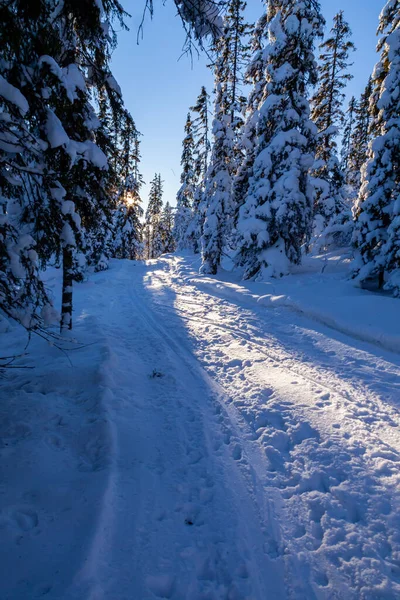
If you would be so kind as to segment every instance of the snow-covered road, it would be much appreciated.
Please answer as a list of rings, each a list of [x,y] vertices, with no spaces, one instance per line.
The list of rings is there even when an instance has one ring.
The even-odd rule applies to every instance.
[[[400,598],[400,366],[399,356],[346,336],[282,307],[268,308],[257,303],[251,295],[239,294],[240,285],[197,276],[197,258],[169,255],[146,265],[114,260],[110,272],[98,274],[81,293],[79,304],[89,327],[92,322],[103,338],[102,363],[102,401],[109,426],[111,461],[103,471],[104,483],[95,521],[71,585],[45,597],[79,600],[153,600],[161,597],[176,600],[394,600]],[[18,591],[11,599],[28,598]]]

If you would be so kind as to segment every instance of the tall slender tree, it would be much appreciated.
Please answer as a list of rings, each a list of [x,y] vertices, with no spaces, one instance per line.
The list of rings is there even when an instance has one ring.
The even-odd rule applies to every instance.
[[[163,187],[160,173],[155,175],[150,185],[149,201],[145,219],[145,233],[146,237],[145,244],[145,254],[147,259],[152,259],[157,258],[163,253],[163,243],[160,223],[163,206],[162,196],[163,194]]]
[[[245,3],[240,0],[230,0],[223,24],[222,33],[215,45],[216,62],[214,67],[215,87],[215,100],[213,124],[213,144],[210,162],[206,177],[203,204],[204,221],[202,241],[202,273],[215,274],[219,266],[223,249],[233,225],[234,209],[232,183],[240,162],[237,142],[241,126],[243,122],[242,115],[245,100],[240,91],[243,78],[243,66],[248,58],[249,50],[247,39],[249,29],[244,19]]]
[[[143,184],[143,178],[139,170],[140,156],[140,145],[139,134],[132,119],[130,119],[127,129],[123,132],[120,155],[117,167],[118,178],[117,205],[113,220],[113,254],[118,258],[127,258],[133,260],[137,260],[143,256],[143,226],[141,221],[143,214],[141,203],[140,190]]]
[[[317,223],[316,228],[319,234],[327,226],[331,219],[343,210],[345,193],[344,188],[344,175],[341,169],[337,151],[337,136],[344,121],[344,114],[342,108],[345,96],[344,91],[348,81],[353,77],[348,71],[350,65],[349,60],[349,53],[355,49],[351,38],[351,30],[343,15],[343,11],[339,11],[335,16],[333,26],[327,39],[320,45],[319,86],[312,100],[312,110],[311,117],[318,128],[318,134],[316,152],[316,161],[313,169],[316,191],[314,211]]]
[[[224,58],[219,56],[215,70],[215,106],[212,132],[214,138],[210,163],[207,172],[205,183],[203,206],[200,210],[204,211],[205,218],[203,228],[203,234],[201,239],[202,247],[202,260],[201,273],[206,274],[215,274],[219,266],[228,228],[232,213],[232,178],[230,165],[232,164],[234,135],[231,125],[231,117],[227,85],[224,79]]]
[[[196,102],[190,109],[195,115],[193,122],[194,151],[195,161],[195,175],[198,181],[204,180],[208,165],[211,146],[209,135],[209,95],[205,87],[203,85]]]
[[[181,175],[181,186],[177,195],[177,206],[175,215],[174,234],[178,250],[186,249],[190,244],[188,231],[193,215],[193,206],[195,186],[195,156],[194,158],[195,144],[193,134],[193,125],[190,113],[188,113],[184,129],[185,135],[182,145],[183,147],[181,159],[182,172]]]
[[[243,115],[246,105],[246,99],[243,93],[244,76],[244,72],[249,60],[250,54],[249,36],[252,28],[246,23],[244,15],[245,15],[246,3],[242,0],[230,0],[228,4],[227,11],[224,20],[223,41],[224,39],[224,49],[227,78],[227,82],[230,96],[229,103],[232,127],[236,138],[239,137],[241,128],[243,124]],[[236,142],[235,147],[235,155],[239,153],[238,145]]]
[[[162,244],[162,253],[170,253],[175,251],[176,247],[176,243],[174,235],[174,224],[175,220],[174,211],[169,202],[167,201],[162,211],[161,215],[160,224],[160,228]]]
[[[204,215],[201,211],[205,181],[211,149],[209,126],[209,95],[203,85],[201,91],[194,106],[191,107],[191,111],[196,115],[193,121],[194,149],[194,185],[192,215],[187,232],[188,241],[196,254],[200,251],[200,239],[202,235]]]
[[[292,0],[270,0],[267,5],[269,42],[266,48],[266,98],[259,110],[258,133],[256,156],[246,200],[239,212],[238,227],[241,238],[237,261],[245,267],[244,277],[249,278],[262,275],[279,276],[287,272],[289,263],[298,264],[301,260],[302,246],[309,240],[311,233],[313,209],[313,191],[308,170],[313,164],[316,140],[316,128],[310,120],[310,108],[307,93],[307,84],[316,84],[317,76],[314,49],[316,38],[321,36],[324,22],[318,1],[306,0],[299,2]]]
[[[250,48],[253,54],[245,73],[245,83],[252,86],[248,98],[245,115],[246,119],[241,132],[241,136],[242,158],[235,176],[233,190],[235,210],[235,216],[237,217],[238,212],[247,195],[252,169],[254,163],[257,144],[257,126],[259,118],[259,109],[265,99],[266,89],[266,81],[265,77],[266,63],[266,59],[264,49],[267,43],[268,35],[268,15],[265,11],[256,24],[252,33]]]
[[[348,159],[348,168],[347,183],[352,186],[356,195],[359,193],[361,182],[361,170],[368,158],[368,146],[371,139],[371,132],[372,114],[370,106],[370,102],[373,88],[372,83],[372,79],[370,78],[355,108],[355,117],[354,126],[351,138]]]
[[[382,36],[378,46],[381,56],[373,75],[373,83],[377,100],[375,116],[374,131],[379,131],[377,136],[370,145],[370,158],[362,170],[362,179],[356,214],[356,224],[354,238],[356,253],[354,275],[361,284],[371,277],[378,277],[381,286],[386,281],[386,287],[393,290],[396,295],[400,295],[400,133],[400,93],[400,0],[388,0],[381,14],[378,31]]]
[[[357,102],[356,97],[352,96],[349,103],[347,110],[345,114],[343,133],[342,141],[341,156],[341,168],[343,172],[345,177],[346,183],[348,183],[348,179],[350,156],[351,152],[352,140],[354,130],[356,110],[357,110]]]

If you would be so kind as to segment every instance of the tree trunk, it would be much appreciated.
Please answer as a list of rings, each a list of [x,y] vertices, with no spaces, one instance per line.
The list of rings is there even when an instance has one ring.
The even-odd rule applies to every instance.
[[[72,318],[73,296],[73,256],[71,247],[68,246],[63,249],[63,273],[62,296],[61,323],[60,328],[62,332],[72,329]]]

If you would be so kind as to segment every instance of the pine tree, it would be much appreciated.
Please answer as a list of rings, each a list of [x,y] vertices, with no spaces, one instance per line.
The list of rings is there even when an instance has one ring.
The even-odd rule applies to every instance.
[[[371,130],[372,116],[370,108],[370,102],[373,88],[371,77],[363,93],[362,93],[359,101],[355,108],[355,118],[353,132],[351,138],[349,155],[348,156],[348,169],[347,182],[354,190],[355,195],[358,195],[361,183],[361,170],[368,157],[368,146],[371,139]]]
[[[114,218],[112,253],[116,258],[121,258],[133,260],[140,260],[143,254],[143,226],[140,220],[143,214],[143,210],[140,204],[141,202],[139,191],[140,185],[132,173],[125,182],[123,194],[120,196]]]
[[[174,237],[174,227],[175,217],[174,212],[171,206],[167,200],[165,205],[161,214],[160,225],[162,244],[163,248],[162,253],[170,253],[175,251],[176,247],[176,241]]]
[[[193,120],[194,152],[194,183],[193,200],[191,220],[187,229],[187,235],[188,243],[195,253],[200,252],[200,241],[203,229],[204,215],[201,211],[205,181],[211,149],[209,134],[209,95],[205,87],[203,86],[195,104],[190,110],[197,115]]]
[[[379,91],[375,115],[375,127],[379,133],[370,146],[370,158],[362,170],[362,179],[356,214],[356,226],[354,236],[356,255],[354,275],[361,284],[370,278],[378,277],[381,286],[386,281],[386,287],[393,290],[396,295],[400,295],[400,117],[400,0],[388,0],[381,14],[378,31],[382,36],[378,48],[381,52],[381,58],[374,71],[373,82],[376,91],[379,86]]]
[[[92,101],[96,94],[103,96],[113,115],[114,122],[118,123],[123,107],[121,96],[109,69],[110,54],[113,42],[106,27],[115,16],[121,20],[124,12],[119,4],[112,0],[103,8],[94,0],[90,0],[83,6],[78,3],[60,3],[55,0],[20,3],[15,0],[2,5],[0,18],[2,22],[2,64],[1,75],[23,96],[26,105],[23,123],[23,133],[26,143],[13,158],[14,164],[24,171],[25,196],[20,199],[21,217],[19,227],[30,232],[36,243],[35,247],[41,265],[45,265],[52,257],[63,258],[63,287],[61,329],[70,329],[72,325],[72,290],[80,255],[88,249],[84,235],[97,226],[99,214],[103,214],[109,206],[114,175],[107,160],[110,148],[109,137],[95,113]]]
[[[348,177],[350,157],[354,127],[355,122],[355,118],[357,107],[357,102],[356,97],[352,96],[349,102],[348,108],[345,115],[343,132],[341,154],[341,168],[344,174],[346,183],[348,183]]]
[[[215,72],[215,107],[212,131],[214,138],[210,163],[206,175],[203,205],[200,210],[204,212],[205,218],[203,226],[203,234],[201,239],[202,247],[202,260],[201,273],[206,274],[216,274],[221,259],[222,251],[225,242],[230,220],[232,216],[232,178],[230,165],[232,164],[234,135],[231,125],[231,117],[228,91],[224,74],[224,62],[221,55],[217,61]]]
[[[243,74],[249,60],[250,48],[248,41],[251,28],[245,21],[244,14],[246,7],[246,3],[241,0],[230,0],[224,20],[223,37],[223,52],[225,56],[225,65],[227,73],[227,85],[230,95],[229,103],[230,107],[232,127],[237,137],[243,124],[243,120],[242,116],[246,105],[246,99],[242,91],[244,80]]]
[[[239,212],[238,229],[241,239],[237,260],[245,267],[244,278],[258,276],[279,276],[287,272],[289,263],[300,264],[303,244],[307,243],[311,233],[313,209],[313,193],[308,170],[313,164],[316,138],[316,129],[310,120],[310,109],[307,94],[307,85],[316,83],[317,75],[313,50],[316,38],[321,35],[324,22],[320,12],[319,3],[312,0],[297,2],[293,0],[271,0],[268,4],[268,23],[269,43],[266,48],[266,98],[259,111],[257,150],[247,197]]]
[[[230,0],[225,17],[221,35],[215,46],[216,61],[214,66],[215,88],[215,105],[212,131],[213,135],[213,144],[210,162],[206,177],[203,198],[203,206],[201,210],[205,216],[202,240],[202,263],[201,272],[205,274],[215,274],[220,263],[223,247],[227,240],[233,225],[234,209],[232,183],[239,163],[238,146],[238,135],[243,122],[241,115],[245,102],[240,90],[243,79],[242,68],[248,57],[248,47],[245,40],[249,29],[244,20],[245,3],[240,0]]]
[[[119,183],[119,187],[117,195],[117,206],[114,217],[113,238],[113,255],[118,258],[127,258],[131,260],[139,260],[143,254],[143,226],[141,222],[143,211],[141,204],[140,190],[143,184],[143,179],[139,170],[140,156],[140,147],[139,134],[132,119],[130,117],[122,136],[121,151],[118,156],[117,170]]]
[[[312,110],[311,117],[318,128],[318,134],[316,152],[316,161],[313,168],[313,175],[315,180],[316,198],[314,209],[316,221],[316,235],[320,234],[328,225],[331,219],[343,211],[345,194],[344,187],[344,176],[338,159],[336,138],[344,121],[344,115],[342,107],[345,96],[344,91],[348,81],[353,77],[348,72],[350,51],[354,51],[354,44],[350,41],[351,31],[348,24],[344,19],[342,10],[334,16],[334,23],[329,36],[320,46],[319,85],[316,93],[312,99]]]
[[[48,299],[38,273],[39,260],[36,242],[32,235],[32,228],[22,223],[26,206],[30,202],[44,203],[49,190],[44,183],[43,154],[45,145],[32,130],[32,121],[37,118],[37,102],[43,112],[42,101],[37,99],[31,80],[27,75],[29,67],[33,79],[32,58],[38,60],[31,47],[35,39],[48,25],[48,15],[42,4],[7,2],[0,5],[0,115],[0,198],[0,308],[10,317],[15,319],[28,329],[35,330],[41,326],[40,308],[48,308]]]
[[[149,202],[145,217],[145,254],[147,259],[152,259],[157,258],[163,253],[163,242],[160,224],[163,205],[162,198],[163,191],[161,175],[156,173],[150,185]]]
[[[185,136],[183,142],[183,149],[181,159],[182,172],[181,177],[181,186],[177,195],[177,206],[175,215],[174,234],[178,250],[189,248],[188,229],[193,218],[192,211],[194,198],[195,178],[194,151],[195,147],[193,133],[193,125],[190,113],[188,113],[185,126]]]
[[[209,135],[209,95],[205,87],[202,86],[201,91],[198,97],[195,105],[189,109],[196,115],[193,121],[194,152],[195,160],[195,175],[198,181],[204,179],[208,165],[211,146]]]
[[[251,39],[250,48],[253,54],[245,73],[245,83],[252,86],[247,103],[246,110],[246,119],[241,134],[241,145],[243,154],[241,162],[234,180],[234,188],[233,188],[235,211],[236,216],[247,195],[252,169],[254,163],[257,144],[257,125],[259,117],[259,109],[265,97],[265,90],[266,86],[265,73],[266,65],[264,49],[267,42],[268,22],[268,16],[266,11],[260,18],[254,28]]]

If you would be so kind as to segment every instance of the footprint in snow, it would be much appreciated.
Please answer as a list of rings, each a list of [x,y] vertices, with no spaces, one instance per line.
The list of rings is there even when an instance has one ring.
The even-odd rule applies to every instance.
[[[226,366],[227,368],[242,367],[243,363],[243,361],[239,359],[233,359],[226,363]]]
[[[37,513],[34,510],[27,508],[16,510],[11,512],[8,519],[10,526],[20,531],[26,532],[31,530],[37,527],[39,522]]]

